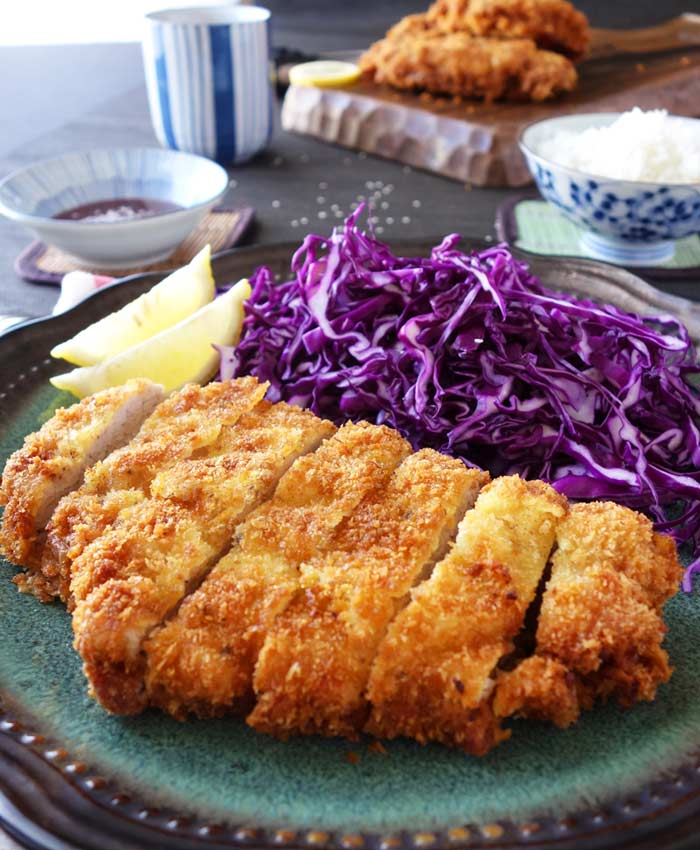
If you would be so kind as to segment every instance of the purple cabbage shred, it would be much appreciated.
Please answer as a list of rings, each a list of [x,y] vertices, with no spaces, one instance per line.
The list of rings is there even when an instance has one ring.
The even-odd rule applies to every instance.
[[[328,238],[309,234],[292,260],[292,278],[279,284],[266,266],[255,271],[241,339],[235,350],[222,350],[222,376],[251,374],[271,383],[268,399],[296,404],[337,422],[363,419],[397,428],[416,448],[431,447],[494,473],[544,479],[572,499],[610,499],[650,515],[657,529],[700,552],[700,400],[694,386],[700,375],[700,363],[686,328],[670,315],[643,317],[546,289],[502,244],[468,255],[458,249],[459,235],[448,235],[427,258],[397,258],[388,247],[358,227],[359,209]],[[689,589],[700,560],[687,569],[683,589]]]

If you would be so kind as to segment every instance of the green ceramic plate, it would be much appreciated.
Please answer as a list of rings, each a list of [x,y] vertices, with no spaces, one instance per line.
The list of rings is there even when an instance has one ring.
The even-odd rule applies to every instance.
[[[369,749],[368,742],[301,738],[284,743],[252,732],[239,718],[180,724],[156,712],[129,719],[109,717],[86,696],[78,658],[72,650],[70,618],[60,605],[45,606],[15,590],[11,565],[0,566],[0,695],[4,712],[0,720],[0,819],[29,846],[57,848],[185,848],[246,846],[379,848],[484,847],[584,847],[683,847],[700,825],[700,780],[696,754],[700,740],[700,596],[679,595],[667,607],[669,630],[666,646],[677,669],[670,683],[660,689],[657,700],[626,713],[611,705],[590,712],[566,732],[535,723],[513,723],[513,738],[481,760],[440,747],[401,741],[388,743],[386,755]],[[0,338],[1,462],[68,397],[49,386],[46,378],[62,368],[47,358],[52,345],[147,289],[158,277],[141,276],[104,290],[63,316],[25,325]],[[699,337],[698,307],[652,290],[628,273],[590,261],[536,260],[536,270],[546,283],[642,310],[674,309]],[[219,281],[235,279],[263,261],[284,271],[292,249],[289,245],[234,251],[218,258],[215,268]],[[396,247],[417,254],[422,245]]]

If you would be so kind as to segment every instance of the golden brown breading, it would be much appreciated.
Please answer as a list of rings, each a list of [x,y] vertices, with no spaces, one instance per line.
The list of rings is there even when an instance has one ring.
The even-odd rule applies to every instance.
[[[582,59],[589,47],[590,34],[586,17],[565,0],[437,0],[426,13],[406,16],[391,28],[383,39],[372,45],[360,59],[360,67],[364,74],[378,83],[385,83],[396,88],[471,98],[542,101],[575,88],[577,75],[571,60]]]
[[[299,566],[325,549],[336,528],[372,490],[387,483],[395,467],[410,453],[410,447],[397,433],[387,428],[364,423],[345,425],[313,454],[298,460],[282,478],[272,499],[258,508],[237,531],[232,551],[216,565],[198,590],[185,600],[175,617],[161,629],[157,630],[147,643],[148,666],[147,683],[152,701],[179,718],[191,712],[205,717],[239,709],[251,698],[254,665],[266,634],[275,617],[283,611],[299,586]]]
[[[135,713],[152,703],[179,717],[249,711],[252,727],[284,737],[292,732],[354,735],[361,729],[384,737],[409,736],[421,741],[435,740],[481,755],[510,735],[501,722],[511,716],[545,719],[566,727],[598,699],[614,698],[624,707],[653,698],[671,674],[664,639],[663,605],[677,590],[682,572],[672,539],[655,533],[648,518],[609,502],[569,506],[549,485],[513,477],[497,479],[475,496],[488,476],[429,449],[411,454],[409,444],[389,428],[361,423],[340,429],[298,408],[261,400],[266,387],[249,378],[205,387],[189,387],[160,405],[130,443],[84,471],[106,444],[136,426],[127,422],[133,410],[140,421],[161,391],[145,381],[94,396],[55,417],[8,461],[1,492],[7,503],[5,536],[36,558],[42,547],[41,527],[56,495],[77,476],[85,479],[78,491],[63,498],[50,523],[54,561],[28,580],[37,596],[61,592],[75,602],[74,633],[93,695],[112,713]],[[531,632],[524,615],[537,620],[535,653],[513,666]],[[532,605],[553,541],[551,576],[540,601]],[[460,516],[471,504],[448,554],[442,557]]]
[[[182,506],[163,500],[146,500],[129,509],[120,526],[109,528],[83,552],[74,564],[75,611],[73,616],[74,646],[82,658],[91,694],[108,711],[121,714],[136,713],[145,707],[143,696],[143,663],[140,650],[143,637],[175,606],[186,590],[190,563],[204,568],[216,558],[217,550],[207,542],[200,523]]]
[[[557,552],[553,560],[553,575],[562,579],[584,573],[593,565],[620,572],[640,586],[649,604],[659,612],[667,600],[677,592],[682,575],[674,541],[670,536],[656,533],[650,520],[641,514],[612,502],[592,502],[573,506],[568,519],[561,527],[557,536]]]
[[[622,706],[654,698],[658,684],[668,680],[671,672],[667,656],[661,645],[666,629],[660,613],[664,602],[677,591],[682,574],[673,541],[669,537],[654,533],[651,522],[640,514],[612,503],[589,503],[575,506],[557,534],[557,550],[552,561],[552,575],[543,598],[537,633],[538,652],[558,659],[579,676],[583,686],[582,704],[588,708],[594,698],[614,696]]]
[[[666,630],[662,617],[648,605],[641,589],[625,575],[603,567],[590,567],[583,575],[553,579],[552,592],[543,601],[538,630],[538,651],[559,660],[579,676],[579,698],[583,708],[590,708],[597,697],[615,696],[622,706],[628,707],[638,700],[650,700],[655,697],[657,685],[670,679],[671,670],[666,652],[660,647]]]
[[[26,568],[38,567],[43,541],[43,532],[59,500],[81,483],[85,470],[133,437],[143,421],[163,398],[163,388],[146,379],[137,379],[93,395],[70,407],[60,409],[39,431],[28,435],[22,447],[7,460],[0,488],[0,504],[6,505],[0,535],[0,546],[9,559]],[[35,589],[38,596],[44,600],[47,590],[30,576],[24,578],[23,589]]]
[[[409,456],[394,474],[388,486],[370,494],[357,509],[338,529],[326,552],[301,565],[301,586],[286,611],[277,618],[268,633],[255,670],[254,686],[258,703],[247,722],[257,729],[284,737],[291,732],[306,734],[352,735],[362,728],[368,711],[364,693],[374,655],[391,619],[405,603],[411,587],[444,552],[465,510],[472,507],[488,476],[480,471],[467,469],[462,462],[427,449]]]
[[[145,656],[141,649],[142,642],[176,607],[228,547],[236,526],[257,504],[270,496],[277,482],[298,457],[312,451],[335,430],[332,424],[298,408],[282,403],[274,405],[263,401],[252,412],[244,413],[234,425],[226,428],[206,451],[217,455],[183,461],[160,472],[151,485],[152,497],[123,512],[118,521],[86,549],[74,562],[71,590],[76,603],[74,618],[75,645],[84,660],[84,668],[94,696],[109,711],[121,714],[137,713],[147,705],[144,686]]]
[[[521,662],[513,672],[499,674],[497,681],[493,703],[493,710],[496,717],[520,716],[541,720],[548,720],[565,729],[579,718],[580,708],[576,684],[576,676],[561,662],[545,656],[533,655]]]
[[[571,61],[556,53],[538,49],[534,42],[528,39],[504,40],[472,36],[466,33],[454,32],[437,37],[430,33],[387,39],[375,43],[360,59],[361,71],[376,82],[407,90],[422,90],[437,94],[482,98],[488,101],[502,99],[543,101],[561,92],[574,90],[577,80],[577,73]]]
[[[573,675],[578,699],[582,708],[590,708],[596,699],[614,697],[625,708],[638,701],[654,699],[658,685],[668,680],[671,673],[667,653],[660,647],[666,630],[661,614],[664,602],[677,591],[682,573],[672,538],[654,533],[650,520],[637,513],[608,501],[575,505],[557,531],[557,549],[552,560],[552,574],[543,596],[537,631],[537,655],[555,661]],[[553,701],[547,706],[537,705],[540,685],[531,674],[532,661],[527,661],[503,677],[507,695],[496,700],[497,710],[503,715],[515,713],[530,717],[533,704],[536,717],[548,717],[562,726],[561,710]]]
[[[384,40],[396,41],[410,37],[414,38],[419,37],[428,37],[432,36],[439,37],[442,33],[436,25],[435,21],[427,16],[425,13],[419,13],[406,16],[393,25],[387,32]]]
[[[589,50],[590,32],[586,16],[565,0],[436,0],[426,14],[426,21],[442,31],[463,31],[478,36],[487,36],[505,39],[522,38],[531,39],[541,48],[563,54],[574,60],[581,60]]]
[[[70,583],[72,564],[82,551],[116,521],[121,511],[148,497],[151,481],[159,472],[206,449],[218,439],[223,429],[236,423],[242,414],[251,409],[262,399],[267,387],[252,377],[233,381],[212,383],[205,387],[190,385],[169,397],[146,420],[132,441],[86,471],[83,485],[59,503],[47,527],[47,538],[42,557],[41,569],[48,590],[70,604]]]
[[[421,741],[440,741],[480,756],[506,737],[490,707],[494,671],[501,658],[512,649],[512,641],[521,628],[527,608],[533,598],[553,544],[556,525],[566,515],[566,501],[549,486],[540,482],[526,482],[514,476],[496,479],[482,491],[473,510],[467,512],[460,525],[455,544],[447,556],[436,566],[430,579],[413,591],[411,603],[393,621],[373,663],[367,694],[373,709],[365,730],[380,737],[409,736]]]

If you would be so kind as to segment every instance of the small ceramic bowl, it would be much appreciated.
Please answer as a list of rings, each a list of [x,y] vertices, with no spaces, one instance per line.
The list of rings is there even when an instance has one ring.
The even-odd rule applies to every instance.
[[[225,193],[229,180],[225,169],[206,158],[183,152],[153,148],[122,148],[76,153],[41,161],[12,173],[0,183],[0,213],[28,228],[41,240],[71,254],[83,263],[101,269],[116,269],[151,263],[167,258]],[[145,199],[171,209],[143,217],[94,220],[56,219],[56,215],[73,208],[116,199]]]
[[[542,196],[557,207],[572,221],[584,228],[580,245],[586,254],[600,260],[630,266],[654,266],[673,257],[675,240],[700,231],[700,185],[636,182],[593,175],[560,165],[541,156],[539,152],[541,143],[559,131],[582,132],[591,127],[607,126],[616,120],[620,113],[592,113],[556,117],[536,122],[526,127],[520,135],[519,144]],[[673,117],[676,121],[700,123],[696,119]]]

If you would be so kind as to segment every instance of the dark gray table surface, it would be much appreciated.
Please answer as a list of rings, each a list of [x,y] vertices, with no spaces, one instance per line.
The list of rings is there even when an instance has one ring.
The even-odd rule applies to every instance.
[[[309,230],[328,231],[338,212],[347,212],[356,200],[377,190],[377,182],[394,189],[381,199],[388,205],[376,211],[383,238],[435,235],[457,231],[476,237],[493,236],[496,208],[513,193],[507,190],[479,189],[277,130],[268,151],[248,165],[231,170],[234,183],[227,201],[256,208],[258,225],[254,238],[261,243],[296,239]],[[138,44],[107,44],[40,47],[0,47],[0,105],[3,117],[0,138],[0,176],[38,158],[97,146],[156,144],[150,125]],[[403,14],[421,9],[422,3],[402,0],[381,3],[357,0],[351,4],[318,0],[276,0],[268,4],[273,12],[274,43],[311,52],[363,47]],[[0,220],[0,312],[36,316],[49,312],[57,296],[56,288],[20,282],[13,270],[14,259],[30,239],[16,223]],[[598,26],[643,26],[689,10],[700,12],[700,0],[618,0],[614,3],[591,0],[579,4]],[[700,281],[675,281],[668,289],[692,297]]]

